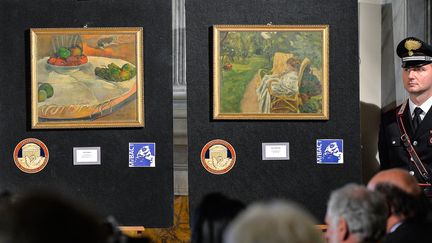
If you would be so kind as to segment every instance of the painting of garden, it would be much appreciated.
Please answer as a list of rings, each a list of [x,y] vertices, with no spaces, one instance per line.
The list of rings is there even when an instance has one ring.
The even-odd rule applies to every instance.
[[[216,78],[218,83],[218,113],[224,114],[318,114],[323,112],[323,92],[327,87],[324,70],[325,65],[323,35],[323,30],[308,31],[273,30],[265,31],[232,29],[225,31],[219,31],[218,36],[219,45],[217,49],[218,67]]]

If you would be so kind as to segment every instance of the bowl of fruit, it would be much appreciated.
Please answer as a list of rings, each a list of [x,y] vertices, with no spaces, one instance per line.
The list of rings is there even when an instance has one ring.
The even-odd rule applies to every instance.
[[[47,69],[55,71],[58,73],[68,73],[77,71],[88,64],[88,60],[87,56],[83,54],[82,47],[78,46],[73,46],[69,47],[59,47],[54,54],[49,57],[47,61]]]

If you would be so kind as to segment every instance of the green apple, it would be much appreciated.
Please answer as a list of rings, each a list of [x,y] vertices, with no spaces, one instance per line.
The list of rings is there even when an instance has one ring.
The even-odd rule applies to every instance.
[[[44,83],[40,85],[38,89],[40,92],[40,90],[44,90],[45,91],[47,96],[46,98],[49,98],[53,96],[54,92],[54,90],[52,86],[48,83]]]
[[[57,50],[57,55],[61,58],[65,59],[69,57],[70,55],[71,57],[71,52],[68,48],[62,47]]]
[[[41,102],[45,101],[47,98],[47,94],[45,90],[39,90],[38,93],[38,101]]]

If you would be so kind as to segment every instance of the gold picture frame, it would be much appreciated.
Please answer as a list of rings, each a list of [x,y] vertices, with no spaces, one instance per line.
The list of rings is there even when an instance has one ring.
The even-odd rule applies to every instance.
[[[78,128],[140,127],[144,127],[144,75],[143,52],[143,27],[117,27],[115,28],[30,28],[31,50],[31,125],[33,129]]]
[[[220,120],[269,120],[273,119],[292,120],[329,120],[329,25],[214,25],[213,30],[213,119]]]

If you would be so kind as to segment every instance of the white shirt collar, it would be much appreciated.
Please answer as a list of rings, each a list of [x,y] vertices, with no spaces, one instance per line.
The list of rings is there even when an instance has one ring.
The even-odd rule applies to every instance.
[[[409,101],[409,108],[411,113],[411,117],[415,116],[414,115],[414,110],[416,107],[420,107],[423,111],[420,115],[420,118],[423,120],[427,112],[428,112],[432,105],[432,96],[425,101],[425,102],[419,106],[415,105],[411,100],[410,98]]]
[[[395,231],[403,222],[402,221],[395,224],[390,228],[389,233],[391,233]]]

